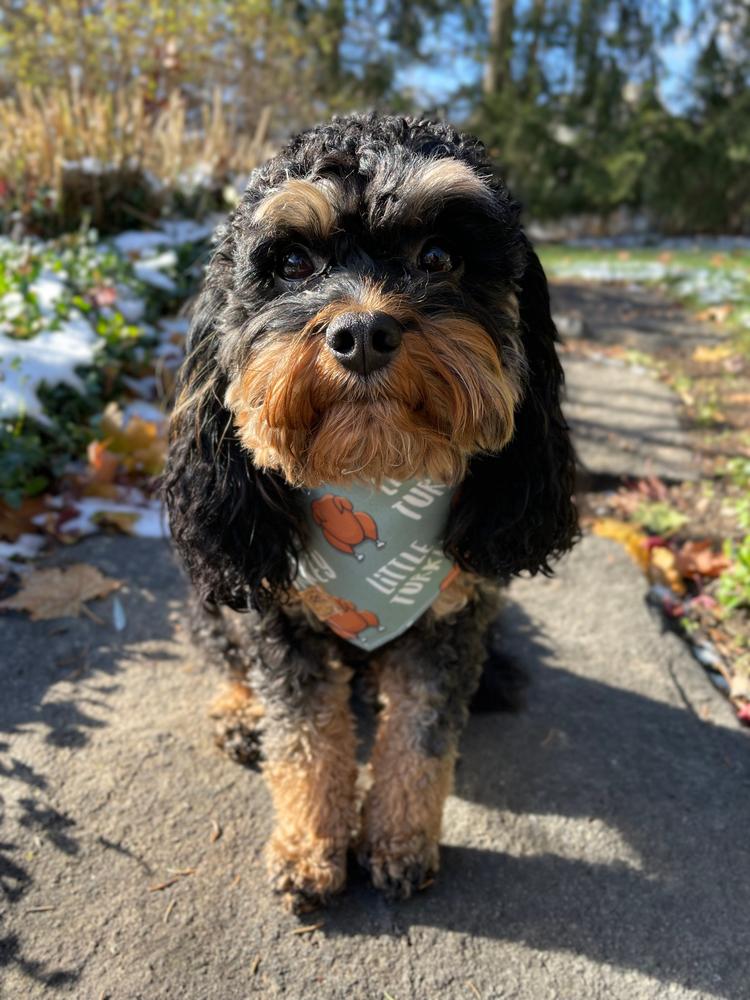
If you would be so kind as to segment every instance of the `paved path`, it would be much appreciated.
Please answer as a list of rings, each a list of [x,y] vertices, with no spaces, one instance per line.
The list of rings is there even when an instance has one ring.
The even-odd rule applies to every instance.
[[[566,372],[566,415],[574,432],[579,459],[584,470],[593,476],[642,478],[653,475],[672,481],[698,478],[699,465],[682,422],[679,403],[673,392],[648,369],[605,356],[595,357],[574,353],[578,337],[605,347],[615,344],[653,355],[676,350],[689,354],[697,344],[712,344],[718,339],[716,329],[692,320],[681,307],[667,302],[652,290],[603,285],[593,286],[567,282],[551,284],[552,307],[560,328],[573,353],[566,353],[563,359]]]
[[[679,304],[666,298],[655,289],[623,284],[595,284],[578,281],[554,281],[551,286],[553,309],[556,315],[565,315],[569,319],[561,325],[565,337],[583,336],[608,345],[618,345],[630,349],[654,354],[675,349],[678,344],[681,351],[688,354],[697,344],[715,343],[725,336],[718,328],[696,320]]]
[[[671,389],[645,368],[617,360],[566,355],[564,359],[566,378],[566,395],[565,412],[574,434],[579,460],[586,471],[598,475],[644,477],[655,475],[667,480],[692,480],[699,476],[699,466],[689,442],[689,436],[681,423],[679,404]]]
[[[4,998],[64,996],[134,1000],[270,997],[325,1000],[432,1000],[436,998],[615,1000],[712,997],[739,1000],[748,996],[746,950],[750,927],[744,881],[750,862],[747,833],[750,743],[682,646],[645,607],[641,575],[618,546],[588,537],[552,579],[516,582],[504,617],[508,644],[525,662],[533,678],[528,709],[519,715],[474,717],[465,737],[456,790],[447,808],[442,873],[433,888],[406,904],[388,905],[355,873],[348,891],[322,918],[324,927],[304,936],[266,891],[260,853],[270,824],[267,796],[259,776],[227,762],[212,746],[204,708],[216,679],[191,657],[177,624],[184,589],[165,546],[107,536],[59,552],[52,562],[89,561],[128,582],[122,597],[128,620],[123,633],[85,619],[33,624],[19,617],[3,619],[1,880],[5,894],[0,931]],[[188,867],[196,870],[162,891],[148,891]],[[111,615],[105,600],[93,606],[106,622]],[[223,832],[212,844],[212,820]]]
[[[212,747],[205,707],[217,680],[192,654],[178,625],[185,589],[165,544],[101,536],[55,553],[50,563],[89,562],[127,583],[121,594],[128,624],[115,632],[108,600],[93,605],[105,625],[86,619],[33,623],[20,616],[0,619],[0,997],[72,997],[84,1000],[244,1000],[249,997],[334,1000],[653,1000],[672,998],[747,1000],[750,917],[744,888],[750,868],[750,741],[681,644],[646,607],[644,578],[618,545],[588,536],[552,578],[515,582],[503,617],[507,645],[533,677],[528,708],[520,714],[473,717],[465,737],[456,788],[446,813],[442,872],[432,888],[405,904],[387,905],[354,870],[348,891],[324,914],[307,918],[324,926],[303,935],[267,892],[261,854],[270,826],[268,798],[259,776],[230,763]],[[601,372],[569,362],[570,410],[581,449],[593,470],[607,472],[605,458],[625,452],[627,471],[639,473],[635,461],[655,453],[651,444],[623,449],[616,436],[596,452],[584,433],[587,408],[621,434],[654,388],[650,375],[630,383],[617,368]],[[677,419],[675,403],[663,397],[657,420]]]

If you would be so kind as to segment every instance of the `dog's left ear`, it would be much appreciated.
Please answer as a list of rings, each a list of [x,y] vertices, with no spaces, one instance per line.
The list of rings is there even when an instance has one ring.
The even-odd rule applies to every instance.
[[[573,497],[575,480],[575,456],[559,401],[564,376],[556,351],[557,333],[551,314],[547,281],[537,255],[526,240],[527,263],[520,281],[520,322],[528,368],[525,395],[516,413],[514,437],[501,453],[480,456],[472,461],[448,527],[446,551],[464,568],[494,579],[505,580],[523,571],[551,573],[550,561],[569,549],[578,536],[578,519]]]

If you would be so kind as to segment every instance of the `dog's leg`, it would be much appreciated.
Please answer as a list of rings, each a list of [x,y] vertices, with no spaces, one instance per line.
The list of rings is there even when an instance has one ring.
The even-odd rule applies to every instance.
[[[188,626],[193,640],[208,660],[228,673],[227,680],[209,706],[208,714],[214,721],[214,741],[235,762],[252,767],[258,764],[261,751],[259,736],[260,721],[263,713],[261,705],[246,682],[247,674],[252,661],[248,639],[248,621],[245,616],[237,615],[201,601],[196,594],[191,594],[188,607]]]
[[[210,717],[215,720],[214,733],[214,742],[232,761],[248,766],[257,766],[261,753],[259,729],[263,714],[262,706],[248,685],[242,680],[235,678],[228,682],[210,704],[209,711]]]
[[[354,796],[356,775],[354,720],[349,706],[351,670],[340,664],[325,662],[329,644],[305,628],[285,620],[283,614],[277,613],[263,620],[259,629],[258,660],[251,681],[264,706],[263,743],[265,760],[264,771],[275,809],[275,827],[268,848],[268,864],[274,890],[283,893],[286,905],[298,913],[313,908],[345,885],[347,851],[356,823]]]
[[[392,898],[406,898],[438,869],[439,841],[444,803],[451,790],[459,736],[467,718],[469,701],[479,682],[484,655],[483,637],[487,620],[472,606],[442,622],[429,613],[401,639],[390,645],[379,663],[379,695],[382,708],[370,766],[372,784],[364,805],[360,859],[370,871],[374,885]]]

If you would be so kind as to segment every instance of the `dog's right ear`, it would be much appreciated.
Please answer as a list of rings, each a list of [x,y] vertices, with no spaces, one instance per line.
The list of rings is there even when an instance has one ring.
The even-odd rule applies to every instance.
[[[237,440],[230,412],[223,405],[226,381],[216,361],[217,326],[223,310],[225,292],[209,278],[195,308],[186,347],[187,354],[178,379],[176,404],[170,424],[170,444],[163,484],[172,537],[200,598],[239,610],[262,608],[288,588],[295,573],[299,541],[296,529],[299,520],[292,492],[277,474],[260,472]]]

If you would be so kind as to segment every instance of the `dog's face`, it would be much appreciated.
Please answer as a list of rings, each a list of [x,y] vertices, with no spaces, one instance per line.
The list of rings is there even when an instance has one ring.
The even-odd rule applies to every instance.
[[[490,175],[454,155],[436,157],[434,148],[380,147],[364,144],[346,156],[317,156],[314,165],[291,161],[301,176],[257,178],[232,219],[233,277],[218,360],[227,375],[226,401],[240,439],[259,468],[279,470],[291,486],[421,476],[452,483],[462,479],[473,454],[502,450],[513,433],[515,410],[522,392],[523,359],[515,281],[518,232],[515,207]]]
[[[301,546],[295,486],[422,476],[463,486],[449,523],[446,547],[460,565],[494,577],[547,567],[547,557],[568,547],[576,531],[571,501],[573,456],[559,405],[560,371],[544,273],[520,226],[518,208],[487,159],[482,144],[442,123],[370,114],[339,119],[302,134],[254,174],[241,201],[222,230],[193,319],[172,426],[166,492],[174,536],[202,593],[236,606],[289,583],[291,554]]]

